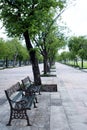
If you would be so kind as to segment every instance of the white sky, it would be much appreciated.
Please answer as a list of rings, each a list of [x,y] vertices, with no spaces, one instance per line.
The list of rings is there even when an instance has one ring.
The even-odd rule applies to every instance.
[[[70,30],[71,30],[73,35],[79,36],[80,34],[80,36],[83,35],[87,35],[87,0],[76,0],[76,5],[74,6],[72,6],[69,8],[62,14],[63,20],[67,25]]]
[[[8,37],[7,38],[6,33],[4,27],[1,26],[3,26],[1,22],[0,23],[0,38],[7,39]]]
[[[66,24],[69,29],[71,30],[71,34],[74,35],[80,36],[78,35],[82,36],[80,35],[87,35],[87,0],[76,0],[76,5],[74,6],[72,6],[69,8],[62,14],[63,20]],[[1,29],[2,26],[0,22],[0,39],[1,37],[6,39],[7,38],[5,33],[4,29]]]

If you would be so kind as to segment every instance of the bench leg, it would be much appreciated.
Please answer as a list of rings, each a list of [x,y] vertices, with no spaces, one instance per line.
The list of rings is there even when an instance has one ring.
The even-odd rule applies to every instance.
[[[35,95],[35,99],[36,103],[38,103],[37,98]]]
[[[32,126],[30,123],[29,118],[26,112],[25,111],[27,123],[27,126]]]
[[[12,110],[10,113],[10,118],[8,123],[7,126],[11,126],[12,114]]]
[[[40,87],[42,86],[39,86],[38,91],[39,91],[39,95],[41,95],[40,90],[41,90]]]
[[[40,91],[39,90],[39,95],[41,95]]]
[[[34,103],[34,108],[37,108],[36,103],[34,100],[33,105]]]
[[[27,126],[31,126],[30,121],[29,123],[29,118],[27,114],[26,110],[11,110],[9,122],[8,122],[7,126],[11,126],[11,123],[12,119],[26,119],[27,121]]]

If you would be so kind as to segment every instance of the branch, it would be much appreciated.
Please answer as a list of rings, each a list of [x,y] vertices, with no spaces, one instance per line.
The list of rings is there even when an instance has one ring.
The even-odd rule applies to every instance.
[[[44,55],[43,52],[43,47],[39,45],[36,39],[34,38],[32,39],[35,41],[36,45],[39,49],[41,54]]]

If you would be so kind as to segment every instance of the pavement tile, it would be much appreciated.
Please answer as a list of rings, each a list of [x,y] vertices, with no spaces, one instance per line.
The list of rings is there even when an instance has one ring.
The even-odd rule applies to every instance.
[[[58,91],[56,92],[42,92],[41,91],[42,95],[38,95],[38,99],[39,103],[37,104],[38,108],[34,109],[32,106],[32,109],[29,111],[27,111],[28,115],[30,119],[30,124],[31,122],[32,126],[26,126],[27,123],[26,120],[13,120],[12,122],[12,126],[6,126],[6,124],[8,121],[9,120],[10,108],[5,96],[4,90],[8,88],[12,85],[18,81],[19,81],[29,75],[32,80],[33,80],[33,78],[31,66],[20,67],[18,68],[8,69],[0,70],[0,117],[0,130],[84,130],[82,129],[87,130],[87,73],[84,71],[80,70],[57,63],[56,64],[56,72],[52,72],[52,74],[57,74],[57,77],[41,77],[42,81],[42,83],[47,84],[57,84]],[[42,72],[42,65],[40,65],[40,69]]]

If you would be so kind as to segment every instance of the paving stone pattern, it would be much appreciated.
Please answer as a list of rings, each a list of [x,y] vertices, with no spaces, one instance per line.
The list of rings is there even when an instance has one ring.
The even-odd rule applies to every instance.
[[[0,130],[84,130],[82,129],[87,130],[87,72],[85,69],[84,71],[74,68],[58,63],[55,64],[56,68],[56,72],[51,72],[54,73],[58,76],[56,77],[41,77],[43,85],[44,84],[57,84],[57,92],[40,92],[43,94],[39,95],[38,94],[38,99],[39,103],[36,105],[39,107],[35,108],[32,107],[32,109],[27,111],[28,115],[30,119],[30,124],[31,122],[32,126],[26,126],[27,123],[26,120],[13,120],[12,122],[12,126],[6,126],[7,121],[8,123],[10,112],[10,108],[5,96],[4,90],[8,88],[12,85],[18,81],[19,81],[29,75],[32,80],[33,80],[33,78],[31,66],[21,67],[20,68],[8,69],[0,70]],[[40,64],[40,70],[42,73],[43,68],[42,64]]]

